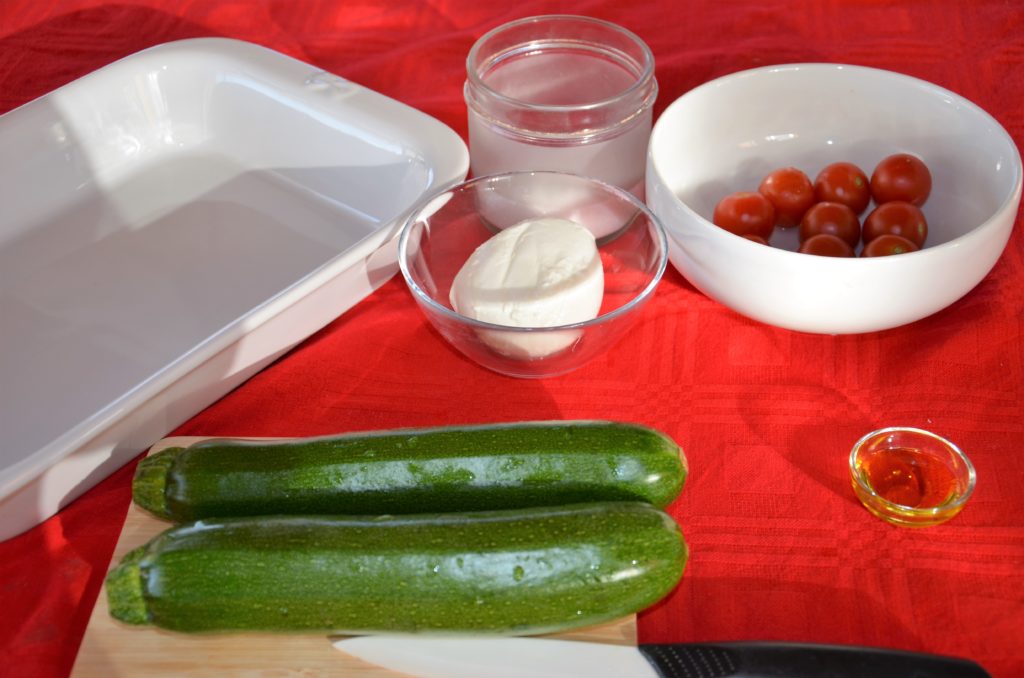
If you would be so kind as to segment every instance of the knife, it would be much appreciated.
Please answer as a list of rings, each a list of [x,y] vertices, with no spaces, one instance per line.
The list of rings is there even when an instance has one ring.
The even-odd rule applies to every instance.
[[[818,678],[906,677],[911,678],[989,678],[989,674],[977,663],[965,659],[921,653],[866,647],[795,643],[759,642],[644,644],[637,647],[545,638],[506,637],[458,637],[373,635],[334,640],[335,647],[362,660],[398,672],[425,678],[712,678],[731,676],[750,678],[784,676]]]

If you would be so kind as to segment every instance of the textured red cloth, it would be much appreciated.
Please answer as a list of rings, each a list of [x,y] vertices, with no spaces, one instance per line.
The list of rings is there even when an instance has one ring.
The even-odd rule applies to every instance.
[[[684,581],[672,596],[640,617],[640,637],[647,642],[764,639],[866,644],[972,657],[1003,678],[1024,675],[1024,369],[1022,301],[1024,250],[1020,222],[994,272],[965,298],[941,313],[903,328],[860,336],[813,336],[776,329],[745,319],[705,298],[671,268],[635,330],[610,353],[571,375],[543,381],[514,380],[486,372],[460,357],[429,329],[398,278],[267,369],[178,429],[180,434],[297,436],[400,426],[555,418],[607,418],[648,423],[674,436],[686,449],[693,475],[673,510],[693,551]],[[573,13],[605,18],[634,30],[655,52],[660,93],[656,114],[686,90],[717,76],[759,65],[803,61],[836,61],[880,67],[918,76],[963,94],[996,116],[1020,145],[1024,128],[1024,8],[1018,1],[936,2],[777,0],[622,2],[607,0],[484,2],[469,0],[242,1],[214,2],[155,0],[107,5],[98,0],[5,0],[0,3],[0,113],[144,47],[186,37],[217,35],[248,40],[279,50],[414,106],[465,134],[464,59],[475,38],[500,23],[532,14]],[[59,677],[69,672],[129,502],[129,465],[44,524],[0,545],[0,675]],[[869,430],[892,424],[919,425],[958,441],[978,467],[978,490],[963,514],[943,526],[917,531],[894,528],[868,515],[851,493],[845,461],[852,442]]]

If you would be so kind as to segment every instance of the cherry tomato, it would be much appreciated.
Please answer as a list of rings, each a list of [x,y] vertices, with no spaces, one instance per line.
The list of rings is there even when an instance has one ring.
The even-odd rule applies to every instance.
[[[775,218],[775,211],[771,202],[764,196],[756,192],[738,192],[729,195],[722,199],[715,207],[713,217],[713,222],[720,227],[737,235],[757,235],[768,241],[774,228]]]
[[[804,241],[800,246],[798,251],[802,253],[821,256],[842,257],[854,257],[854,250],[846,241],[834,235],[822,233],[813,236]]]
[[[870,184],[866,175],[858,166],[848,162],[838,162],[826,166],[817,176],[814,183],[815,200],[819,202],[837,202],[847,205],[858,215],[864,211],[870,202],[871,196]]]
[[[873,210],[864,221],[863,232],[863,240],[867,243],[884,234],[891,234],[903,237],[911,241],[918,248],[923,247],[928,231],[927,223],[924,215],[919,208],[910,203],[902,201],[892,201],[880,205]]]
[[[853,210],[845,204],[833,202],[819,202],[810,208],[803,217],[799,229],[799,239],[802,243],[814,236],[820,234],[834,235],[845,241],[851,248],[855,248],[860,240],[861,232],[859,220]]]
[[[905,201],[920,206],[928,199],[932,184],[932,178],[927,166],[917,157],[907,154],[895,154],[883,159],[874,170],[870,181],[872,195],[876,203],[881,204],[896,200]]]
[[[776,225],[784,228],[798,225],[805,212],[815,203],[814,189],[807,175],[799,169],[792,167],[787,167],[774,170],[765,177],[757,190],[771,202],[776,212]]]
[[[742,237],[753,242],[763,245],[767,246],[769,244],[767,240],[759,235],[751,234],[746,234],[742,236]]]
[[[907,239],[897,235],[889,234],[884,234],[873,239],[866,245],[861,254],[862,257],[868,257],[887,256],[916,251],[918,248],[914,243]]]

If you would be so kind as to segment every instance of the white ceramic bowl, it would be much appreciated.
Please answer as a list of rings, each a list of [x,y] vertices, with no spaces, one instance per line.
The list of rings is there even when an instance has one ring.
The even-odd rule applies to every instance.
[[[646,182],[647,202],[669,232],[671,263],[700,291],[742,314],[765,323],[799,331],[836,334],[870,332],[899,326],[929,316],[961,298],[988,274],[1006,246],[1021,198],[1021,157],[1009,134],[989,115],[962,97],[925,81],[882,70],[834,64],[797,64],[762,68],[733,74],[697,87],[671,104],[656,122],[650,142]],[[924,159],[933,176],[933,190],[923,209],[930,227],[926,247],[918,252],[879,258],[838,259],[796,253],[795,229],[777,230],[770,248],[754,243],[717,228],[710,220],[716,202],[730,192],[756,189],[764,175],[777,167],[798,166],[813,179],[823,166],[840,161],[854,162],[869,175],[880,159],[897,152],[910,152]]]

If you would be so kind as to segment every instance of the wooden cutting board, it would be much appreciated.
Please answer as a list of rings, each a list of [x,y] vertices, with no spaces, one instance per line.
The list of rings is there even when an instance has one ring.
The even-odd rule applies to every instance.
[[[326,635],[306,634],[268,634],[246,633],[195,635],[174,633],[155,628],[125,625],[109,616],[105,584],[91,616],[72,673],[74,678],[99,676],[103,678],[162,676],[303,676],[369,676],[375,678],[395,677],[402,675],[364,662],[335,649]],[[123,555],[146,542],[170,526],[132,504],[114,551],[111,567],[119,563]],[[563,639],[626,645],[636,645],[636,618],[632,616],[612,623],[551,636]],[[189,445],[207,438],[199,437],[174,437],[162,440],[152,447],[150,455],[168,447]]]

